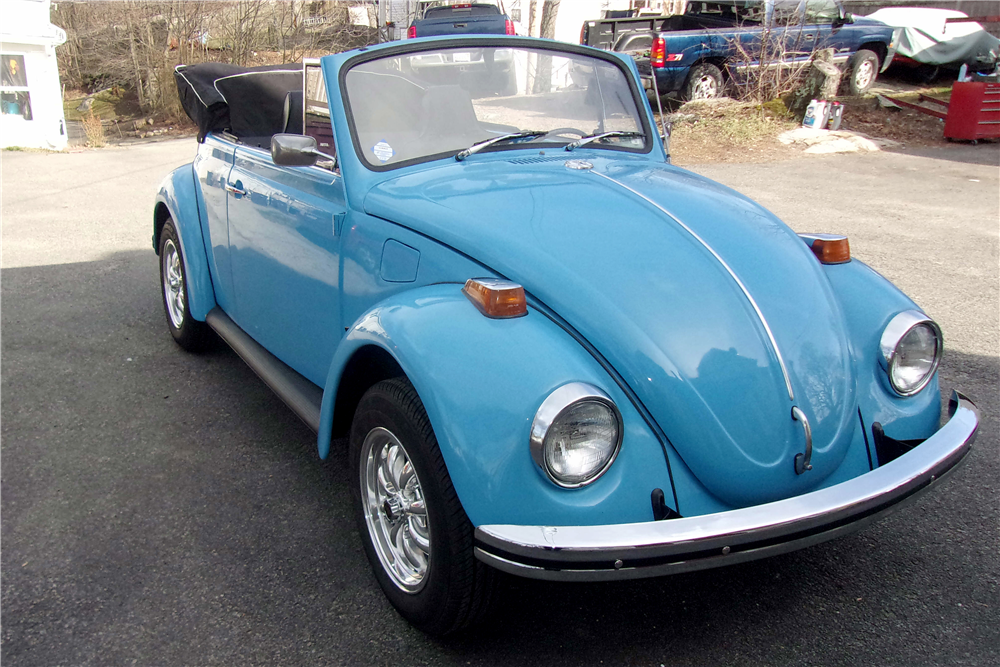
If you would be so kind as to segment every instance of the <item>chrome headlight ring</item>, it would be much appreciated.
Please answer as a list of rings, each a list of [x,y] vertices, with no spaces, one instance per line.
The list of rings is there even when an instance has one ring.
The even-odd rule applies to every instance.
[[[623,424],[621,414],[612,399],[598,387],[583,382],[574,382],[562,386],[550,393],[538,409],[532,423],[530,435],[530,450],[532,458],[549,481],[561,487],[570,489],[587,486],[601,477],[615,461],[620,450],[623,437]],[[614,423],[614,438],[607,441],[609,452],[600,465],[589,471],[580,479],[571,479],[561,478],[559,472],[554,470],[546,450],[546,438],[551,435],[553,426],[561,426],[560,422],[570,416],[574,410],[589,408],[605,409]]]
[[[914,310],[902,312],[893,317],[886,326],[880,340],[880,349],[879,362],[888,377],[889,384],[898,395],[906,397],[919,393],[932,379],[939,365],[943,348],[943,337],[939,326],[922,312]],[[897,365],[900,361],[900,346],[913,331],[923,328],[933,336],[934,346],[933,357],[924,374],[918,381],[908,386],[898,386],[896,375]]]

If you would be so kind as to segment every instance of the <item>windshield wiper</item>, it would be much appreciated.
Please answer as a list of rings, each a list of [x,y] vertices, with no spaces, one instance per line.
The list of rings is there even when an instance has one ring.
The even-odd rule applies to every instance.
[[[609,131],[601,133],[587,136],[566,145],[565,150],[570,151],[590,143],[596,141],[609,137],[645,137],[644,133],[628,131]]]
[[[548,131],[522,131],[502,135],[476,143],[469,147],[461,151],[455,155],[456,161],[461,161],[469,156],[478,152],[487,147],[507,141],[524,138],[531,138],[544,136]]]

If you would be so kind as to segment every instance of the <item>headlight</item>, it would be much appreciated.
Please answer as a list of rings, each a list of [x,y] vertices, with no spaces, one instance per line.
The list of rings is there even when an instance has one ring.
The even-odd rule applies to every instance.
[[[910,396],[916,394],[928,384],[939,364],[943,345],[940,327],[920,311],[905,311],[895,316],[886,327],[880,341],[880,363],[887,373],[891,385],[895,392],[902,396]]]
[[[598,479],[612,464],[621,446],[623,427],[620,413],[611,399],[597,387],[583,383],[572,383],[563,386],[551,393],[538,409],[531,427],[530,444],[532,458],[549,479],[559,486],[570,488],[582,487]]]

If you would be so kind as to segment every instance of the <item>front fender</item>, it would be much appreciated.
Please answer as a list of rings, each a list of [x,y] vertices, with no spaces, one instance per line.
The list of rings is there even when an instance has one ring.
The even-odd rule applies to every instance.
[[[159,237],[165,218],[163,211],[164,207],[173,221],[180,241],[188,290],[188,305],[191,315],[195,320],[204,321],[209,311],[217,305],[207,259],[195,189],[197,185],[192,164],[186,164],[170,173],[163,181],[156,196],[153,241],[154,250],[159,253]]]
[[[673,494],[664,449],[615,382],[573,338],[539,311],[531,309],[525,317],[503,320],[485,318],[462,294],[460,284],[441,284],[422,287],[390,297],[364,314],[348,331],[335,354],[326,383],[319,432],[320,457],[328,456],[335,400],[340,380],[351,357],[366,346],[376,345],[390,354],[405,372],[423,402],[459,499],[473,524],[516,523],[555,525],[588,525],[653,520],[650,492],[660,487],[673,507]],[[587,382],[602,388],[618,405],[624,421],[624,437],[620,454],[605,476],[583,489],[561,489],[546,479],[529,456],[529,429],[536,411],[551,391],[571,381]]]
[[[872,461],[876,465],[880,465],[871,437],[871,423],[878,422],[882,424],[887,435],[902,440],[929,438],[939,427],[941,416],[941,398],[937,375],[919,394],[908,397],[897,396],[892,390],[886,374],[879,364],[879,341],[886,326],[895,315],[906,310],[921,310],[916,304],[885,278],[859,260],[853,259],[846,264],[823,266],[842,308],[851,340],[851,350],[858,375],[858,397],[861,414],[866,427]]]

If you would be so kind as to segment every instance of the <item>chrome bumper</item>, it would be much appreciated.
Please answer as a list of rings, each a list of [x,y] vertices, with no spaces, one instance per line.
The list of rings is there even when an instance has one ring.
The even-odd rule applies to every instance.
[[[819,543],[861,528],[930,487],[963,460],[976,437],[979,419],[978,410],[968,398],[954,391],[949,404],[949,421],[934,435],[904,455],[858,478],[793,498],[717,514],[642,523],[596,526],[540,526],[484,525],[475,529],[476,556],[487,564],[516,575],[538,579],[572,581],[597,581],[640,578],[717,567],[774,555]]]

